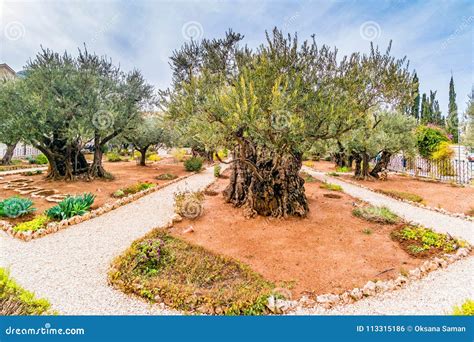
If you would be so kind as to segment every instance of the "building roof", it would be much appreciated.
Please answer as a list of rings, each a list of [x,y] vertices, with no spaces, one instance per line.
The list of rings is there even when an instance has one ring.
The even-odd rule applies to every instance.
[[[9,66],[5,63],[1,63],[0,65],[0,69],[5,69],[14,76],[16,76],[16,72]]]

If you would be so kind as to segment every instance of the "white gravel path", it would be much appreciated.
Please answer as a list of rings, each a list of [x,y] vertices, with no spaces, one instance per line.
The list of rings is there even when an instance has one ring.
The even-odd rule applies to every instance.
[[[0,180],[2,176],[4,176],[18,174],[25,172],[31,171],[32,172],[39,171],[43,171],[47,170],[47,167],[34,167],[36,168],[31,168],[19,169],[7,171],[1,171],[0,174]]]
[[[300,309],[293,313],[300,315],[311,314],[346,315],[441,315],[450,314],[454,305],[460,305],[468,298],[474,298],[474,257],[471,256],[448,266],[448,269],[442,269],[432,272],[421,280],[409,283],[405,288],[361,300],[351,305],[340,306],[327,310],[322,308],[312,309]],[[319,179],[342,186],[344,191],[352,196],[366,201],[374,205],[384,205],[405,219],[416,222],[440,232],[448,232],[454,236],[460,237],[474,245],[474,223],[464,220],[410,205],[391,198],[328,176],[323,173],[305,167],[304,171]]]
[[[40,297],[47,298],[61,314],[82,315],[173,314],[171,310],[161,310],[157,305],[152,306],[135,298],[129,297],[107,285],[107,272],[112,259],[123,252],[133,241],[142,236],[153,228],[165,224],[173,215],[173,193],[178,189],[188,188],[194,190],[201,189],[213,181],[213,172],[211,168],[151,194],[99,217],[32,241],[26,243],[8,236],[1,230],[0,235],[0,266],[9,268],[13,278],[25,288],[36,293]]]

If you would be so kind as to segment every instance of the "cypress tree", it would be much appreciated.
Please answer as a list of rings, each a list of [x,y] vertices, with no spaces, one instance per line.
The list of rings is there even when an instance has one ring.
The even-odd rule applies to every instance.
[[[452,137],[453,142],[458,143],[458,139],[459,139],[458,135],[459,121],[457,110],[456,98],[456,94],[454,89],[454,85],[453,76],[451,76],[449,87],[449,96],[448,113],[446,121],[447,127],[447,131]]]
[[[426,124],[431,123],[431,110],[429,100],[426,94],[427,93],[423,93],[421,103],[421,111],[420,116],[421,114],[421,120],[420,120],[422,124]]]
[[[412,106],[410,110],[410,115],[412,116],[419,121],[420,121],[420,103],[419,84],[419,80],[417,76],[417,74],[415,71],[413,78],[413,82],[416,86],[416,90],[415,90],[413,102]]]

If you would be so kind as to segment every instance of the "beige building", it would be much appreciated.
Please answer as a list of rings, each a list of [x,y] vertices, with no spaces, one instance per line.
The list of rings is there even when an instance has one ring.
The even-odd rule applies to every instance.
[[[16,78],[16,72],[5,63],[1,64],[0,65],[0,80],[7,79],[11,79]]]

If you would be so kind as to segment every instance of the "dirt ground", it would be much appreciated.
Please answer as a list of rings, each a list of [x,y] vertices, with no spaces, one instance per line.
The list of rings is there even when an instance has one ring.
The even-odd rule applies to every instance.
[[[341,178],[351,180],[368,187],[372,189],[381,190],[393,190],[412,193],[422,197],[423,203],[429,206],[442,208],[448,211],[456,213],[464,213],[468,214],[469,210],[474,210],[474,187],[470,186],[460,187],[451,185],[446,183],[418,180],[408,176],[402,176],[390,173],[387,181],[368,180],[366,181],[355,180],[352,176],[346,175],[341,176]]]
[[[316,161],[304,162],[307,163],[312,163],[312,167],[316,170],[318,171],[329,172],[336,172],[336,166],[334,162],[330,161],[318,160],[320,161]]]
[[[21,178],[32,179],[35,181],[29,185],[49,189],[57,189],[59,194],[74,195],[90,192],[97,196],[92,207],[94,209],[106,204],[118,200],[110,195],[117,190],[140,182],[148,182],[158,184],[165,184],[170,180],[158,180],[154,178],[161,174],[170,173],[179,177],[188,174],[182,163],[175,163],[172,158],[167,158],[157,162],[149,164],[145,167],[137,166],[135,161],[127,162],[104,162],[104,166],[107,171],[113,174],[115,180],[99,180],[89,181],[81,180],[70,182],[45,180],[45,174],[30,176],[17,175],[5,176],[0,182],[9,181]],[[41,213],[56,204],[41,198],[33,198],[27,195],[20,195],[33,200],[36,210],[35,214]],[[13,190],[9,190],[3,189],[3,184],[0,184],[0,200],[19,194]],[[32,219],[34,215],[28,215],[15,220],[7,219],[12,223],[18,223]]]
[[[364,285],[367,281],[391,278],[402,272],[416,267],[421,262],[406,253],[389,236],[395,226],[374,224],[352,216],[354,199],[346,194],[337,192],[342,197],[338,199],[327,198],[322,195],[331,192],[319,188],[319,181],[305,184],[310,208],[310,212],[307,218],[272,219],[261,217],[250,219],[244,218],[242,210],[225,203],[221,194],[214,196],[206,196],[203,216],[194,221],[185,220],[172,228],[171,233],[221,254],[232,257],[248,265],[268,279],[282,286],[291,288],[293,297],[298,297],[305,293],[316,294],[331,292],[341,293],[345,290]],[[212,190],[222,191],[229,179],[220,179],[213,185]],[[194,232],[184,233],[189,226],[193,226]],[[363,232],[369,230],[370,234]]]

